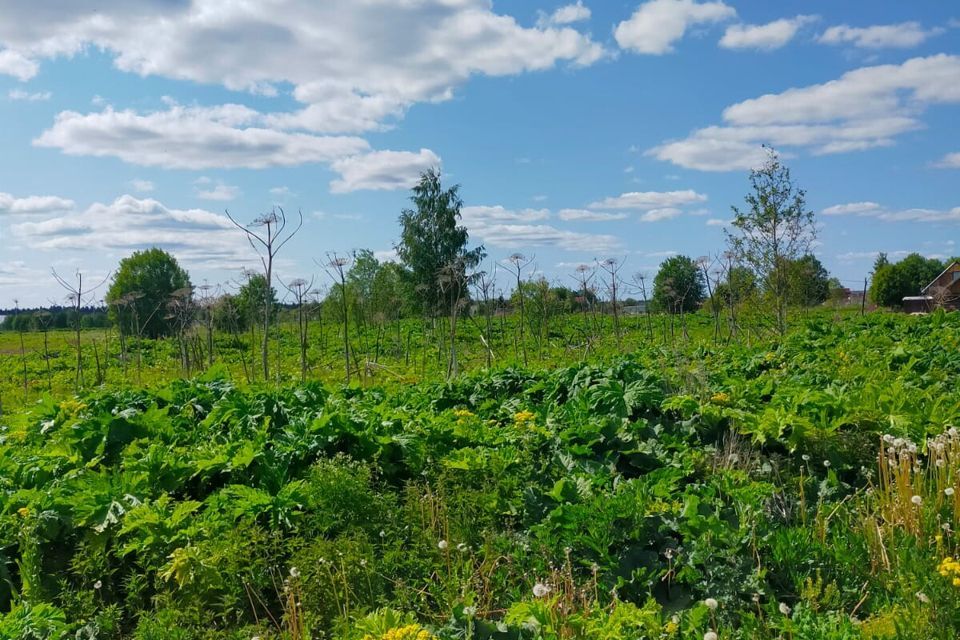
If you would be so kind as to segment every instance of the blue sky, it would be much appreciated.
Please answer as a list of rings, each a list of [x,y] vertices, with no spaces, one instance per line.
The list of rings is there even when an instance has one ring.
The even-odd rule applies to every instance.
[[[263,1],[191,0],[36,2],[10,0],[0,13],[0,308],[63,299],[49,270],[98,280],[134,250],[156,244],[176,254],[195,281],[230,285],[258,261],[222,211],[248,222],[274,205],[305,214],[304,229],[280,256],[280,277],[324,276],[316,263],[329,252],[368,248],[389,259],[411,183],[425,167],[440,166],[447,181],[462,184],[465,224],[493,261],[522,250],[548,278],[570,285],[575,265],[613,256],[624,261],[624,272],[654,274],[659,263],[674,252],[695,256],[722,252],[730,206],[741,203],[764,142],[780,149],[821,224],[815,253],[849,287],[863,281],[878,250],[899,257],[913,251],[941,258],[957,254],[960,223],[960,6],[940,1],[789,2],[664,0],[566,3],[470,0]]]

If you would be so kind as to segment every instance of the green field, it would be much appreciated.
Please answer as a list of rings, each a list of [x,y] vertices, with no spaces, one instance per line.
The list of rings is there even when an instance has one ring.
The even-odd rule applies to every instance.
[[[679,318],[622,317],[619,337],[609,316],[576,314],[520,334],[514,317],[495,318],[495,339],[482,344],[482,325],[464,321],[458,345],[462,374],[448,381],[444,326],[420,319],[353,330],[351,385],[346,386],[342,338],[334,327],[313,326],[303,382],[296,326],[286,321],[274,345],[271,381],[258,370],[257,336],[214,335],[212,359],[202,330],[189,340],[133,341],[122,356],[115,332],[82,332],[83,385],[77,394],[75,335],[24,333],[0,333],[0,378],[4,413],[0,418],[0,638],[174,639],[333,638],[352,640],[643,638],[955,638],[960,636],[960,563],[955,562],[960,511],[960,313],[915,316],[819,310],[793,320],[791,332],[779,340],[742,331],[734,337],[705,312]]]

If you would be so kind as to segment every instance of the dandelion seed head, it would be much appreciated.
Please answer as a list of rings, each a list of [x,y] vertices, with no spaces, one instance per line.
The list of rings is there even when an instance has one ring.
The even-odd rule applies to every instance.
[[[717,600],[713,598],[706,598],[703,603],[711,610],[716,610],[719,604]]]
[[[921,496],[917,495],[915,495],[911,498],[911,502],[915,505],[919,505],[918,506],[922,504],[922,500]]]
[[[785,616],[789,616],[791,612],[791,609],[786,603],[782,602],[778,605],[779,612]]]

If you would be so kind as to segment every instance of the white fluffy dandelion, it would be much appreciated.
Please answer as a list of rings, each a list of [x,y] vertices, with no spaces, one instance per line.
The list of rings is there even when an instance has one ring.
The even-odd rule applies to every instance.
[[[953,496],[956,490],[952,487],[947,487],[944,491],[945,495],[949,496]]]
[[[716,610],[719,604],[717,600],[713,598],[706,598],[703,603],[711,610]]]
[[[917,495],[913,495],[915,496],[912,496],[911,501],[913,504],[918,506],[922,504],[922,500],[921,496]]]
[[[789,616],[791,612],[791,608],[785,603],[781,602],[778,607],[780,612],[785,616]]]
[[[445,540],[440,540],[437,545],[440,550],[446,550],[448,547],[448,542]]]
[[[540,598],[544,597],[551,592],[551,588],[547,585],[543,583],[537,582],[533,588],[533,593],[535,597]]]
[[[291,578],[295,579],[300,577],[300,570],[296,567],[291,567],[289,571]]]
[[[716,632],[712,631],[709,631],[704,634],[703,639],[706,640],[718,640],[718,636]]]
[[[99,580],[98,580],[94,583],[93,588],[96,590],[100,590],[102,587],[102,582]]]

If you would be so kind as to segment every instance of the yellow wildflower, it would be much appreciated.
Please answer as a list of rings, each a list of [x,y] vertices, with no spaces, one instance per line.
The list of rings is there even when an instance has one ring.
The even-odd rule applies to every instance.
[[[517,426],[525,426],[529,423],[533,422],[536,418],[535,414],[527,410],[523,410],[514,414],[514,421]]]
[[[956,561],[952,556],[946,556],[940,563],[937,568],[938,573],[943,577],[948,578],[952,578],[951,582],[955,586],[960,587],[960,562]]]
[[[379,638],[368,634],[364,636],[363,640],[436,640],[434,636],[418,624],[411,624],[400,627],[391,628]]]
[[[667,634],[672,634],[676,633],[679,628],[678,624],[671,620],[665,625],[664,629]]]
[[[454,415],[459,418],[463,419],[464,418],[468,418],[473,417],[476,415],[467,409],[458,409],[454,411]]]
[[[17,510],[17,512],[21,517],[25,518],[29,516],[30,512],[29,508],[27,507],[22,507]]]
[[[715,404],[721,404],[721,405],[729,403],[730,397],[728,393],[724,392],[716,392],[711,396],[710,401]]]

